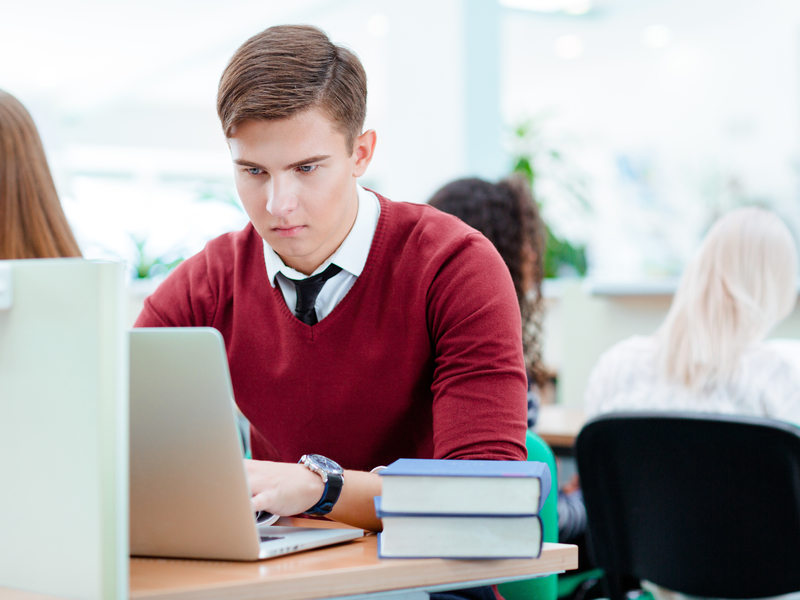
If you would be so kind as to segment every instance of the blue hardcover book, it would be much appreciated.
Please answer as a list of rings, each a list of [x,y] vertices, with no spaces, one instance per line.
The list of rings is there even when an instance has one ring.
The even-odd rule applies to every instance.
[[[524,515],[537,515],[551,490],[551,474],[546,463],[530,461],[441,460],[427,459],[399,459],[380,472],[382,478],[382,503],[384,512],[399,514]]]
[[[378,555],[382,558],[443,558],[466,559],[511,558],[536,558],[541,554],[543,535],[541,518],[537,515],[430,515],[386,512],[382,507],[381,497],[375,497],[376,515],[383,520],[383,531],[378,538]]]

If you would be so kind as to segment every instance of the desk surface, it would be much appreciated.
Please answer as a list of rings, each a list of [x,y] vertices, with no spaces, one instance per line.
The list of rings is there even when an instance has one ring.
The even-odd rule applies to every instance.
[[[568,408],[558,405],[550,405],[542,404],[540,408],[534,430],[545,442],[553,448],[561,448],[568,449],[573,447],[576,438],[586,420],[583,410]]]
[[[524,579],[537,574],[545,574],[577,568],[577,547],[569,545],[545,544],[540,559],[466,560],[421,559],[377,559],[377,536],[371,535],[355,541],[334,546],[251,563],[190,560],[130,558],[131,599],[190,599],[233,598],[240,600],[268,597],[272,599],[299,600],[351,595],[406,589],[429,588],[447,584]],[[309,525],[309,520],[294,520],[292,524]]]

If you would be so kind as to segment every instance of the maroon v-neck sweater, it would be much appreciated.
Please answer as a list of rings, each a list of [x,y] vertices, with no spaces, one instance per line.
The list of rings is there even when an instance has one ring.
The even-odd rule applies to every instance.
[[[510,276],[495,248],[478,232],[429,206],[392,202],[380,197],[381,213],[364,270],[348,293],[329,315],[313,327],[303,324],[288,309],[279,288],[270,286],[264,260],[262,240],[252,225],[209,242],[205,249],[179,266],[146,302],[135,326],[212,326],[221,332],[225,340],[236,402],[251,424],[252,453],[255,459],[295,462],[305,453],[318,453],[334,459],[347,469],[369,470],[402,457],[525,460],[526,378],[523,365],[519,309]]]

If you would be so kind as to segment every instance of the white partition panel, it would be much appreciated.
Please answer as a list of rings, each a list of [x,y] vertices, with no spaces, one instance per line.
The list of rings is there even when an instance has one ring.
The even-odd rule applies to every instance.
[[[0,586],[84,600],[127,598],[128,578],[128,404],[126,324],[126,307],[123,283],[124,269],[121,264],[92,262],[79,259],[0,261]]]

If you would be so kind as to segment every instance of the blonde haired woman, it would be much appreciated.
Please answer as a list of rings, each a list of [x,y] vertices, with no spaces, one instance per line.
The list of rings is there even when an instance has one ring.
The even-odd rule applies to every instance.
[[[0,90],[0,259],[46,258],[51,257],[79,257],[81,253],[66,219],[57,194],[38,132],[30,115],[21,103],[13,96]]]
[[[776,215],[761,208],[743,208],[724,215],[709,231],[698,253],[685,271],[669,312],[661,328],[652,337],[633,337],[614,346],[601,357],[590,378],[585,398],[585,408],[589,416],[614,411],[659,410],[688,411],[764,416],[800,424],[800,374],[774,350],[762,343],[770,330],[793,310],[797,299],[797,250],[791,233]]]
[[[768,332],[792,311],[797,300],[797,253],[794,240],[787,227],[771,212],[758,208],[743,208],[725,215],[709,231],[698,253],[685,271],[669,312],[661,328],[651,337],[633,337],[614,346],[601,357],[590,378],[585,400],[587,415],[618,411],[657,410],[688,411],[763,416],[800,424],[800,374],[773,349],[762,343]],[[642,580],[641,585],[658,600],[684,600],[695,599]],[[800,592],[775,598],[798,600]]]

